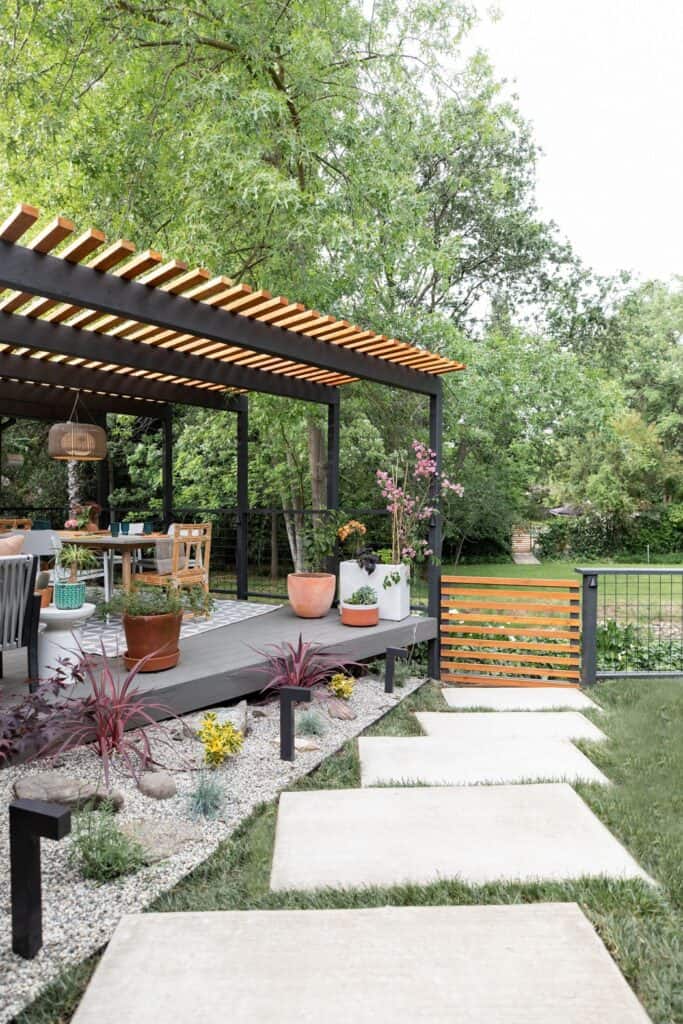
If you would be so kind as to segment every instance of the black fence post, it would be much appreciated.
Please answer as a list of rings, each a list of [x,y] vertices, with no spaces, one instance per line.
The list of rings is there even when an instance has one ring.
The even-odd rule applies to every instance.
[[[71,831],[71,811],[62,805],[35,800],[15,800],[9,806],[12,934],[12,948],[15,953],[27,959],[35,958],[42,945],[42,898],[40,837],[59,840]]]
[[[428,675],[437,681],[440,677],[441,586],[441,571],[440,562],[442,551],[441,489],[440,476],[442,469],[443,423],[443,398],[441,381],[435,394],[430,395],[429,418],[429,430],[430,446],[435,454],[437,474],[431,481],[430,490],[430,500],[435,510],[432,516],[429,527],[429,547],[433,553],[428,564],[428,615],[436,620],[437,636],[428,642]]]
[[[249,532],[248,465],[249,459],[249,423],[248,400],[246,396],[240,396],[237,408],[237,505],[236,556],[236,587],[238,600],[247,600],[249,593],[248,562]]]
[[[582,570],[581,639],[581,683],[583,687],[595,685],[597,679],[597,617],[598,595],[598,574]]]
[[[310,702],[312,697],[311,690],[305,687],[282,687],[279,692],[280,696],[280,759],[292,762],[295,758],[294,737],[295,730],[294,707],[295,702]]]
[[[408,650],[405,648],[390,647],[386,649],[385,661],[385,685],[384,689],[386,693],[394,693],[394,681],[395,659],[399,658],[404,660],[408,658]]]

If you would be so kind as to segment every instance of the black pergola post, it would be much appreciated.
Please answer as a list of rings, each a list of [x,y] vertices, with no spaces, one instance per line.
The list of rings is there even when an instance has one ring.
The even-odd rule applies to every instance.
[[[237,519],[236,542],[236,584],[238,600],[248,600],[248,528],[249,508],[248,485],[248,443],[249,421],[247,395],[242,395],[235,404],[237,419]]]
[[[166,409],[162,422],[163,443],[162,448],[162,476],[163,498],[163,512],[164,524],[167,529],[173,519],[173,437],[173,426],[172,405]]]
[[[430,523],[429,536],[429,546],[434,554],[428,568],[428,614],[437,620],[437,636],[428,644],[428,671],[431,678],[436,679],[440,678],[440,632],[441,578],[440,561],[442,542],[442,525],[440,505],[441,490],[440,485],[440,475],[442,468],[443,402],[443,394],[440,379],[438,391],[430,396],[429,427],[430,446],[436,455],[436,466],[438,475],[434,478],[431,487],[431,499],[436,511]]]
[[[337,395],[337,401],[331,402],[328,406],[327,445],[327,508],[332,509],[339,509],[339,474],[340,452],[340,403]]]

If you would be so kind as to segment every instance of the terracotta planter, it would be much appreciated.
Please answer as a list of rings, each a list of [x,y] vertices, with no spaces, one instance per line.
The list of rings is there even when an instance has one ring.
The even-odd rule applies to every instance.
[[[333,604],[336,582],[335,575],[328,573],[290,573],[287,578],[288,594],[289,600],[296,615],[305,618],[320,618],[327,614]]]
[[[131,668],[148,655],[152,655],[140,669],[143,673],[167,670],[177,665],[180,655],[178,644],[183,613],[143,616],[123,616],[123,625],[128,647],[124,655],[124,662],[127,668]]]
[[[40,595],[41,599],[41,608],[47,607],[51,604],[52,600],[53,592],[53,588],[48,586],[48,587],[38,589],[34,592]]]
[[[376,626],[379,621],[379,604],[369,605],[354,605],[340,602],[341,616],[341,624],[353,627],[369,627]]]

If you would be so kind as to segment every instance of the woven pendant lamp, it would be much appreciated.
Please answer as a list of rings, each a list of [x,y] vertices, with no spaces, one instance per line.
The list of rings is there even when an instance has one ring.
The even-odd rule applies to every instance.
[[[50,428],[48,436],[48,455],[54,459],[64,461],[101,461],[107,457],[107,439],[105,430],[100,426],[90,423],[82,423],[74,418],[78,401],[78,394],[68,422],[55,424]]]

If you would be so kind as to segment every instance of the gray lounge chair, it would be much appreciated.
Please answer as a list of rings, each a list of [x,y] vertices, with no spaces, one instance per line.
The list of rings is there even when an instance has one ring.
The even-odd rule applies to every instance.
[[[30,555],[18,555],[14,556],[0,556],[0,679],[3,674],[3,651],[27,648],[28,678],[31,693],[35,690],[38,680],[38,640],[41,600],[40,595],[34,593],[38,561],[37,557]]]

